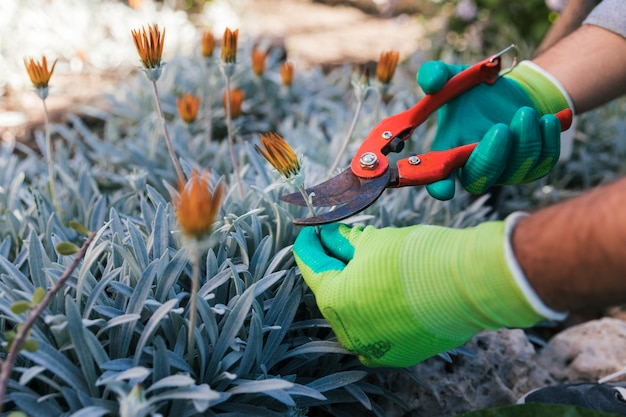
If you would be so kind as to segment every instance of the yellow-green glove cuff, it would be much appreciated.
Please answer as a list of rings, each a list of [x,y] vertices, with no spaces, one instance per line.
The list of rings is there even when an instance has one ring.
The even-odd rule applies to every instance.
[[[462,339],[468,335],[486,329],[498,329],[504,327],[529,327],[544,319],[562,319],[566,315],[551,310],[543,304],[528,284],[512,253],[509,241],[510,232],[518,217],[511,217],[505,222],[486,222],[476,227],[461,230],[423,227],[407,237],[400,259],[405,259],[399,269],[407,299],[422,301],[411,304],[412,310],[423,326],[451,339]],[[438,302],[447,308],[434,309],[430,302]],[[420,248],[418,256],[410,255],[414,248]],[[440,253],[447,253],[447,262],[442,262]]]
[[[557,79],[537,65],[530,61],[521,61],[515,68],[504,76],[515,81],[525,90],[541,114],[554,114],[569,107],[574,112],[574,107],[569,95]]]

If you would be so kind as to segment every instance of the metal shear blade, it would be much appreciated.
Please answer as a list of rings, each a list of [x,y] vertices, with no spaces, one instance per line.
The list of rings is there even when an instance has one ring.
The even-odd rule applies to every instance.
[[[330,223],[344,219],[367,208],[376,201],[388,185],[390,172],[386,171],[383,175],[372,179],[364,179],[356,176],[349,169],[323,183],[306,190],[307,194],[315,193],[312,198],[312,205],[318,207],[339,205],[336,209],[314,217],[295,219],[293,224],[300,225],[314,225]],[[306,207],[306,202],[300,193],[293,193],[279,197],[282,201]]]

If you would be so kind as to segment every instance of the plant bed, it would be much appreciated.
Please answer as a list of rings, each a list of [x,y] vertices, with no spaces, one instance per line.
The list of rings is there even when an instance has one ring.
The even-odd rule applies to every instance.
[[[21,324],[32,322],[6,385],[4,409],[39,416],[82,415],[203,415],[312,416],[387,415],[389,405],[406,411],[405,400],[388,388],[391,373],[364,367],[336,341],[295,265],[290,249],[299,230],[291,220],[308,215],[308,210],[280,202],[279,196],[294,190],[255,149],[261,136],[275,131],[295,150],[306,186],[323,180],[347,137],[349,146],[339,165],[345,167],[360,141],[378,119],[408,108],[423,96],[415,84],[418,57],[401,62],[390,84],[384,88],[348,64],[326,72],[317,67],[304,71],[296,70],[288,81],[281,51],[267,50],[262,71],[254,72],[253,43],[235,44],[237,57],[227,71],[224,55],[198,53],[170,57],[165,67],[146,65],[146,73],[160,68],[160,75],[150,82],[141,72],[121,82],[103,108],[92,108],[91,115],[99,120],[97,130],[76,115],[67,114],[67,121],[36,132],[33,146],[4,142],[0,148],[0,325],[6,352],[16,346]],[[552,176],[535,183],[505,189],[496,208],[485,204],[489,196],[475,198],[462,192],[451,202],[436,201],[418,186],[388,192],[350,223],[397,227],[420,223],[459,227],[471,226],[513,210],[528,210],[582,191],[624,171],[623,148],[614,136],[624,129],[622,101],[582,117],[573,157],[559,165]],[[426,151],[434,133],[433,120],[417,129],[404,153]],[[181,204],[194,199],[186,193],[202,187],[201,201],[214,207],[181,219]],[[186,117],[178,102],[185,92],[201,99],[196,117]],[[431,360],[451,361],[450,354],[469,354],[462,349]],[[229,85],[230,100],[221,96]]]

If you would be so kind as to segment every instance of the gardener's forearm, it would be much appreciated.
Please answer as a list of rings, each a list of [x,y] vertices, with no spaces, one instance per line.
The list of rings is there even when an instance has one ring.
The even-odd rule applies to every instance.
[[[594,25],[584,25],[569,36],[563,39],[547,51],[534,58],[534,62],[558,79],[570,95],[574,104],[576,113],[582,113],[607,102],[626,93],[626,38],[618,34]]]
[[[626,302],[626,177],[617,182],[604,186],[578,197],[541,210],[520,220],[513,233],[512,242],[514,253],[530,284],[545,303],[556,310],[573,310],[586,307],[604,307]]]
[[[561,39],[568,35],[578,28],[596,4],[595,0],[568,0],[564,9],[560,14],[556,22],[552,25],[536,51],[537,55],[542,53],[555,44]]]

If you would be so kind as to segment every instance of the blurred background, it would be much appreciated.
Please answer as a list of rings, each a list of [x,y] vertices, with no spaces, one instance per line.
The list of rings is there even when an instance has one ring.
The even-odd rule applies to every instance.
[[[402,61],[410,58],[461,60],[498,51],[511,43],[519,45],[522,56],[530,56],[557,17],[566,0],[529,0],[522,2],[503,0],[138,0],[1,0],[0,5],[0,137],[4,140],[14,140],[28,134],[28,126],[41,118],[40,108],[25,71],[23,61],[26,57],[58,59],[48,101],[53,120],[74,106],[95,100],[100,93],[121,87],[119,82],[137,70],[138,59],[129,31],[150,23],[166,28],[164,60],[179,55],[197,54],[201,31],[211,30],[218,40],[226,27],[239,28],[241,43],[263,44],[284,49],[285,56],[300,70],[319,65],[326,67],[374,62],[382,51],[393,49],[400,51]]]

